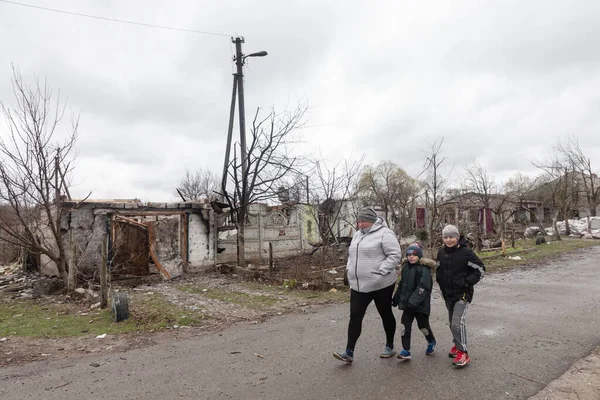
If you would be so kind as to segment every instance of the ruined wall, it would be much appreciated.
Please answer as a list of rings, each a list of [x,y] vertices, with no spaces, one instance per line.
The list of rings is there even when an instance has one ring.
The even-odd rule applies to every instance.
[[[12,263],[17,262],[20,254],[20,250],[19,246],[9,243],[0,239],[0,265],[7,265]],[[1,230],[0,226],[0,236],[5,238],[10,239],[9,235]]]
[[[71,210],[67,216],[61,222],[61,228],[63,235],[63,243],[68,252],[69,244],[69,229],[74,229],[73,241],[74,241],[76,265],[79,271],[89,274],[93,273],[98,270],[101,262],[101,254],[102,236],[105,230],[107,210],[96,210],[90,205],[83,205],[79,208]],[[42,254],[40,257],[40,272],[49,275],[58,275],[58,269],[54,262],[50,260],[47,256]],[[54,239],[50,230],[47,229],[37,233],[44,238],[48,243],[52,243]]]
[[[191,270],[214,265],[214,236],[209,228],[212,224],[208,221],[207,222],[201,214],[190,214],[188,221],[188,230],[189,234],[188,239],[188,259],[190,271]],[[214,213],[210,212],[209,218],[213,219]]]
[[[257,262],[269,260],[269,242],[273,247],[274,257],[285,257],[304,253],[312,250],[312,246],[308,239],[306,218],[307,212],[299,205],[290,206],[270,207],[260,204],[254,204],[249,209],[249,221],[245,228],[245,250],[247,260]],[[237,231],[235,230],[221,228],[219,233],[218,248],[223,249],[217,256],[217,262],[235,262],[237,258]],[[311,226],[312,238],[315,234],[312,230],[316,229],[316,226]]]

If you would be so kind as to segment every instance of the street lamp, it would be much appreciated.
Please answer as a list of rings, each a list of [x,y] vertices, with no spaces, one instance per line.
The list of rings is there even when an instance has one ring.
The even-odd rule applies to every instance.
[[[243,179],[246,179],[248,166],[246,148],[245,117],[244,87],[243,84],[243,65],[247,57],[263,57],[267,55],[266,51],[257,52],[246,55],[242,54],[241,44],[244,42],[244,38],[238,37],[234,39],[236,46],[236,55],[235,60],[237,67],[237,79],[239,94],[238,100],[239,102],[239,118],[240,138],[240,142],[242,162],[242,175]],[[242,199],[244,205],[246,200],[246,198]]]
[[[235,105],[236,91],[239,90],[238,103],[239,101],[239,118],[240,140],[242,171],[242,179],[244,183],[247,177],[248,164],[246,146],[245,117],[244,88],[243,85],[243,66],[246,58],[251,57],[263,57],[269,54],[265,51],[261,51],[245,55],[242,52],[242,44],[245,41],[243,37],[232,38],[232,42],[236,44],[236,54],[233,59],[237,67],[237,71],[234,75],[228,134],[227,141],[226,155],[224,164],[221,188],[224,197],[226,192],[227,169],[229,162],[233,126],[233,122],[235,111]],[[243,207],[247,201],[247,192],[243,190],[241,202]],[[244,184],[244,190],[246,185]]]
[[[263,57],[268,55],[267,51],[260,51],[258,52],[252,53],[247,55],[242,58],[244,59],[250,57]]]

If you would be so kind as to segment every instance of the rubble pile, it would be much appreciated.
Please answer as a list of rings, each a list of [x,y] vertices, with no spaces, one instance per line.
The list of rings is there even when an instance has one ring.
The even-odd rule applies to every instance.
[[[63,290],[64,285],[60,279],[56,277],[46,276],[38,274],[22,274],[19,266],[15,267],[11,266],[0,266],[0,293],[8,296],[13,299],[20,298],[36,298],[45,295],[57,293]]]
[[[591,231],[588,226],[588,222],[587,218],[577,219],[569,219],[568,221],[571,232],[570,236],[573,237],[591,239],[600,239],[600,217],[590,217],[590,220],[592,227]],[[557,227],[560,234],[565,235],[566,233],[566,225],[564,221],[557,222]],[[554,234],[554,230],[552,227],[546,230],[550,234]]]
[[[6,265],[7,266],[0,265],[0,276],[11,275],[18,274],[21,270],[21,266],[17,263],[12,263],[14,264]]]

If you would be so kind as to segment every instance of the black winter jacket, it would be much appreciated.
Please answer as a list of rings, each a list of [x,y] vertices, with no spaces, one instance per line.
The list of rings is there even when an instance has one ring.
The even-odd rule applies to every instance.
[[[411,264],[407,261],[402,265],[401,278],[392,300],[392,305],[397,306],[399,309],[422,313],[430,315],[431,292],[433,284],[431,268],[420,263]]]
[[[485,271],[485,267],[481,259],[466,245],[466,241],[462,235],[456,246],[449,248],[445,246],[438,251],[437,258],[436,279],[445,300],[453,302],[462,299],[471,303],[474,292],[473,286],[483,277]]]

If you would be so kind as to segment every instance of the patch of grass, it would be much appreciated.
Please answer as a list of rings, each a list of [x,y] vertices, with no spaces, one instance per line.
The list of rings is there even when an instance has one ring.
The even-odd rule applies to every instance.
[[[194,326],[202,324],[208,317],[202,314],[202,308],[192,309],[187,309],[172,302],[165,298],[162,294],[152,293],[135,293],[133,297],[129,302],[130,306],[130,318],[140,330],[148,331],[155,329],[161,329],[171,325],[190,326]]]
[[[245,282],[242,284],[252,290],[257,290],[268,291],[274,294],[283,295],[290,297],[295,297],[303,299],[318,299],[324,302],[331,302],[348,301],[348,293],[349,289],[346,287],[338,287],[335,292],[316,290],[308,290],[296,287],[297,288],[286,288],[282,286],[268,285],[256,282]]]
[[[286,294],[300,298],[309,299],[317,299],[324,302],[342,302],[349,301],[348,288],[345,287],[341,288],[336,288],[335,292],[328,291],[306,290],[297,289],[291,290],[286,290]]]
[[[233,304],[253,309],[263,309],[273,305],[279,301],[279,299],[266,295],[258,294],[250,294],[238,291],[230,291],[225,289],[212,287],[204,287],[192,285],[182,285],[178,288],[182,291],[195,294],[198,294],[211,299]]]
[[[158,330],[170,325],[192,325],[199,324],[204,317],[199,310],[185,310],[169,302],[160,295],[144,295],[140,294],[129,298],[130,319],[119,323],[114,322],[110,307],[106,309],[86,310],[75,304],[59,303],[43,304],[34,300],[17,300],[9,301],[5,300],[0,303],[0,336],[47,337],[52,338],[69,337],[85,335],[116,334],[145,331]]]
[[[489,272],[496,270],[510,268],[553,257],[581,249],[590,247],[599,246],[600,242],[595,240],[588,240],[569,238],[564,238],[559,241],[554,241],[550,240],[550,243],[537,246],[534,240],[520,241],[519,245],[516,249],[508,248],[506,257],[498,257],[486,258],[485,253],[480,254]],[[519,256],[521,260],[514,260],[507,258],[512,252],[514,256]]]

